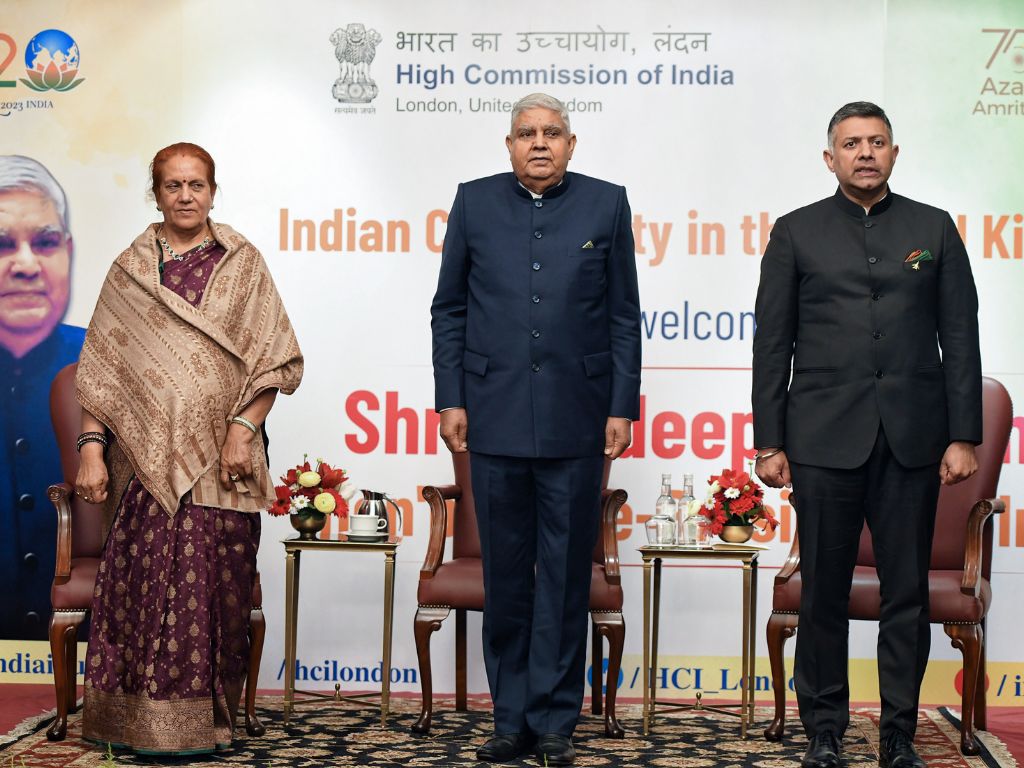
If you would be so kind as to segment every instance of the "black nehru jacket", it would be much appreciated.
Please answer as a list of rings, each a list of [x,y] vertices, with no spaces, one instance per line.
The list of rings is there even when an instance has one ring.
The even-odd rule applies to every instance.
[[[890,193],[867,213],[838,190],[835,195],[778,218],[762,261],[756,305],[757,329],[753,346],[753,387],[754,437],[757,447],[783,446],[790,461],[831,468],[854,468],[868,460],[880,422],[896,459],[907,468],[939,462],[950,441],[982,441],[981,375],[977,317],[978,301],[967,252],[951,217],[945,211]],[[919,250],[931,255],[912,263],[906,259]]]

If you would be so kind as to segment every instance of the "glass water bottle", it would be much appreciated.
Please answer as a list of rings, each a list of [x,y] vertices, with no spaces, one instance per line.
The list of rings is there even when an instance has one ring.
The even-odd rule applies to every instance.
[[[694,500],[693,487],[693,474],[684,474],[682,497],[678,500],[677,515],[676,513],[678,544],[690,546],[696,544],[696,520],[690,516],[690,504]]]
[[[655,513],[645,524],[648,543],[655,545],[671,545],[676,543],[676,519],[677,505],[671,491],[671,474],[663,474],[661,482],[661,493],[657,499]]]

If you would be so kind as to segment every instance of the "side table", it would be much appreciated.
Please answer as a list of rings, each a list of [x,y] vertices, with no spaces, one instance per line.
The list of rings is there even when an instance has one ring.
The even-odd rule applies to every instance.
[[[285,621],[285,685],[284,724],[288,723],[294,707],[299,703],[295,701],[295,693],[341,701],[354,701],[378,695],[374,693],[342,695],[338,684],[333,694],[316,691],[296,691],[295,686],[299,582],[301,553],[305,550],[348,553],[365,552],[375,552],[384,554],[383,650],[380,701],[381,725],[385,727],[389,712],[395,559],[398,542],[394,537],[377,542],[350,541],[343,533],[338,539],[325,539],[303,540],[292,538],[283,540],[286,556]]]
[[[754,692],[750,686],[755,679],[755,647],[757,559],[763,548],[753,545],[716,544],[712,549],[700,549],[671,545],[646,545],[638,548],[643,561],[643,644],[644,691],[643,696],[643,734],[647,735],[653,722],[656,706],[656,681],[662,560],[712,560],[716,561],[737,560],[741,562],[743,576],[741,662],[741,704],[707,706],[700,701],[700,695],[695,703],[664,705],[662,712],[695,709],[740,716],[740,738],[746,738],[747,728],[753,726],[754,708]],[[652,591],[652,569],[653,573],[653,596]]]

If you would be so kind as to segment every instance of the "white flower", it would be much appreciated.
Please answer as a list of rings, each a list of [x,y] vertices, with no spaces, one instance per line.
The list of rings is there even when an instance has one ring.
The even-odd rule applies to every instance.
[[[358,492],[358,489],[350,479],[346,479],[337,489],[339,493],[347,503],[351,503]]]
[[[729,488],[724,491],[724,496],[729,499],[734,499],[740,497],[740,490],[736,488]]]
[[[709,498],[703,505],[705,509],[710,510],[708,511],[713,511],[715,507],[715,503],[713,499]]]
[[[709,486],[708,493],[709,497],[710,497],[717,493],[721,490],[721,487],[717,480]]]
[[[688,505],[687,513],[689,517],[693,517],[699,515],[700,511],[705,505],[705,503],[698,499],[693,499]]]
[[[303,495],[296,495],[291,498],[290,507],[290,513],[294,514],[298,513],[311,506],[309,499]]]

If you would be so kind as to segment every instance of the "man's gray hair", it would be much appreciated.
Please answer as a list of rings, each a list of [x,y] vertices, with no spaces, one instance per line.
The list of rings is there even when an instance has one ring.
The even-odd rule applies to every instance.
[[[846,104],[835,113],[828,124],[827,139],[827,146],[830,151],[834,151],[834,144],[836,129],[839,123],[851,117],[857,117],[880,118],[884,123],[888,131],[890,144],[893,140],[892,124],[882,108],[873,103],[865,101],[859,101]]]
[[[556,98],[542,93],[532,93],[518,100],[512,108],[510,134],[514,131],[517,119],[522,112],[534,108],[543,108],[558,112],[564,124],[566,131],[571,133],[569,114],[565,104]]]
[[[62,222],[65,233],[70,233],[70,215],[65,194],[59,183],[41,163],[29,157],[17,155],[0,155],[0,194],[11,191],[30,191],[40,193],[51,200]]]

